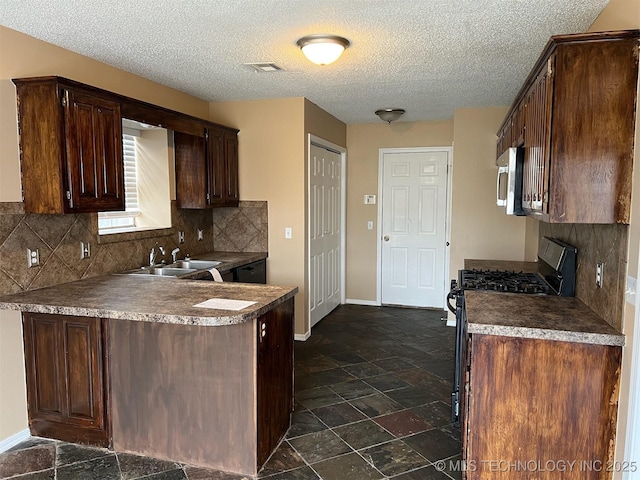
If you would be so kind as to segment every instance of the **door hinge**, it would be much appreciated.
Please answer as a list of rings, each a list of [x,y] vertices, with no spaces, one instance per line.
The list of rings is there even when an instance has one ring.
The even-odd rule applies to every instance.
[[[210,193],[207,193],[206,196],[206,200],[208,204],[210,201]]]
[[[547,62],[547,73],[550,77],[553,73],[553,67],[552,58],[549,58]]]
[[[205,130],[204,137],[207,142],[209,139],[209,134],[208,130]]]
[[[64,92],[62,97],[61,99],[61,103],[63,107],[67,107],[68,103],[68,90],[64,90],[63,92]]]
[[[72,206],[71,194],[70,190],[67,190],[66,193],[66,197],[69,202],[69,205]]]
[[[259,339],[261,343],[266,335],[266,322],[260,322],[260,328]]]

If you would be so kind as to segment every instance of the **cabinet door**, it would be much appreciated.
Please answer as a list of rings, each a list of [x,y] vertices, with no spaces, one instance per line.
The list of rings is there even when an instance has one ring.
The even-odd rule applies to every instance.
[[[92,318],[37,314],[24,314],[23,319],[29,419],[32,434],[74,442],[84,442],[106,446],[110,444],[107,408],[108,390],[105,383],[105,364],[103,360],[103,327],[100,319]]]
[[[548,60],[546,69],[539,74],[525,101],[524,124],[525,133],[524,137],[525,151],[523,170],[523,208],[529,213],[548,213],[549,172],[550,134],[552,106],[553,82],[553,68],[554,56]]]
[[[207,133],[207,157],[208,189],[211,206],[222,206],[224,202],[226,181],[225,148],[224,135],[223,130],[209,129]]]
[[[224,137],[225,145],[225,170],[226,170],[224,194],[224,202],[226,206],[238,206],[239,200],[239,187],[238,164],[238,143],[237,134],[233,133],[225,133]]]
[[[197,136],[178,132],[174,132],[175,159],[176,165],[176,199],[178,208],[195,208],[200,209],[209,207],[208,192],[208,175],[206,159],[206,142],[204,137]]]
[[[293,409],[293,346],[294,300],[290,299],[256,320],[257,334],[257,461],[258,470],[267,459],[289,427],[291,413]]]
[[[87,212],[125,210],[121,116],[119,104],[96,96],[67,88],[65,92],[65,122],[66,162],[68,186],[67,195],[70,212]]]

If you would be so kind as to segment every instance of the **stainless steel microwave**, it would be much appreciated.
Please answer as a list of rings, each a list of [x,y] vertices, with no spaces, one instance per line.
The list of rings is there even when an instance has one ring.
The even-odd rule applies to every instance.
[[[520,147],[518,148],[514,147],[506,150],[498,159],[496,163],[498,167],[496,187],[497,206],[505,208],[505,213],[509,215],[525,215],[522,205],[522,178],[524,155],[524,148]]]

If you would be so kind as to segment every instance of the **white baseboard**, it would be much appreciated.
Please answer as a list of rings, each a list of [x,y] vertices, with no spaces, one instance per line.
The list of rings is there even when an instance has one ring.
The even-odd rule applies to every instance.
[[[301,334],[295,334],[294,336],[294,340],[297,341],[305,341],[310,337],[311,333],[310,331],[305,332],[307,333]]]
[[[14,434],[6,439],[0,440],[0,453],[4,452],[16,445],[30,438],[31,434],[28,428]]]
[[[346,299],[345,302],[347,304],[359,305],[368,306],[381,306],[381,304],[376,301],[367,300],[353,299]]]

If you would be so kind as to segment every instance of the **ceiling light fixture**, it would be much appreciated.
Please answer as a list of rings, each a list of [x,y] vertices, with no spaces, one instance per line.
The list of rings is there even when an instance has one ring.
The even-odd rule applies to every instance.
[[[381,109],[374,112],[382,120],[389,124],[394,121],[398,120],[406,111],[403,109],[394,109],[388,108],[390,109]]]
[[[332,63],[338,59],[342,54],[344,50],[350,46],[349,40],[340,36],[324,34],[315,34],[300,38],[296,43],[301,49],[305,56],[312,62],[319,65],[327,65]]]

